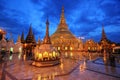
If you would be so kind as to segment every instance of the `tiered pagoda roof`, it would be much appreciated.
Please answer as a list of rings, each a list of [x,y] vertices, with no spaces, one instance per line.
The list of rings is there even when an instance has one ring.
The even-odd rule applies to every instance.
[[[26,36],[26,41],[24,42],[29,43],[36,43],[35,40],[34,35],[32,31],[32,26],[30,25],[29,31],[27,37]]]
[[[108,39],[104,30],[104,26],[102,26],[102,36],[100,42],[101,45],[103,41],[109,43],[114,43],[112,42]]]

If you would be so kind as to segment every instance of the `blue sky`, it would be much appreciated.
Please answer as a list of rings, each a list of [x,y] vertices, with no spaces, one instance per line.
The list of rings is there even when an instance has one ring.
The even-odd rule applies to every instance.
[[[100,41],[101,36],[102,24],[104,25],[105,31],[108,38],[109,39],[112,41],[116,42],[120,42],[120,0],[0,0],[0,28],[4,29],[7,33],[7,35],[8,39],[11,34],[14,39],[15,42],[16,40],[18,35],[22,35],[20,34],[24,31],[25,36],[27,35],[30,24],[32,24],[33,31],[37,40],[39,36],[42,40],[45,34],[45,30],[46,24],[45,24],[47,16],[49,17],[49,18],[50,26],[49,24],[50,30],[50,35],[54,33],[57,28],[58,24],[59,24],[61,11],[62,6],[64,6],[65,11],[65,15],[66,21],[71,32],[77,37],[82,36],[86,38],[84,39],[92,39],[98,42],[99,41]]]

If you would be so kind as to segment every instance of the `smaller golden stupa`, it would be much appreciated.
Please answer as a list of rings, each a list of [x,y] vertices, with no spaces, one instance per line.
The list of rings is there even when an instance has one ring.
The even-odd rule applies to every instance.
[[[40,46],[36,46],[35,50],[34,51],[34,62],[31,64],[38,67],[43,67],[56,65],[60,63],[60,53],[52,46],[51,41],[49,35],[49,23],[47,18],[46,25],[46,34],[44,38],[43,42]]]

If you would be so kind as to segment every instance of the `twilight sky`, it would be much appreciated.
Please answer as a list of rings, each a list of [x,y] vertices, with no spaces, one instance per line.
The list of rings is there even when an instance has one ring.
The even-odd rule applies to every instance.
[[[65,11],[65,15],[66,21],[68,25],[70,31],[77,37],[82,36],[86,38],[84,39],[92,39],[98,42],[99,41],[100,41],[101,36],[102,24],[104,24],[105,31],[109,40],[116,42],[120,42],[120,0],[0,0],[0,28],[4,29],[7,33],[6,37],[11,38],[9,37],[12,33],[12,37],[14,38],[14,41],[16,41],[18,35],[21,35],[22,31],[24,31],[25,36],[27,35],[30,24],[32,24],[33,31],[37,40],[39,36],[42,40],[45,34],[45,30],[46,24],[45,24],[47,16],[49,17],[49,18],[50,26],[49,24],[50,30],[50,35],[54,33],[57,28],[58,24],[59,24],[61,11],[62,5],[64,6]]]

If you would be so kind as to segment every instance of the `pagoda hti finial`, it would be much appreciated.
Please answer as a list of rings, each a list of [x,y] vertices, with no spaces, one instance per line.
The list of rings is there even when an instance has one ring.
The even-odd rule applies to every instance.
[[[47,18],[46,25],[46,35],[45,35],[43,43],[46,44],[51,44],[51,43],[49,35],[49,22]]]
[[[60,23],[66,23],[64,15],[64,6],[62,6],[62,13],[61,14]]]

